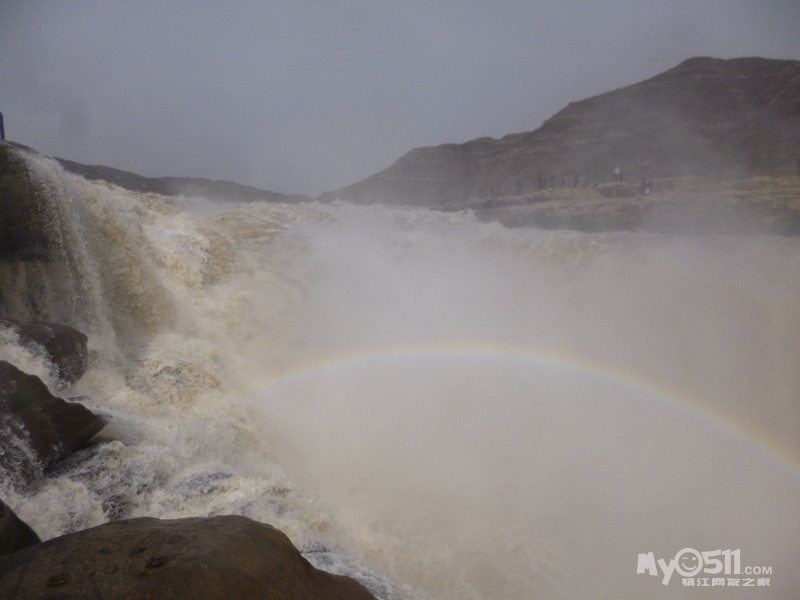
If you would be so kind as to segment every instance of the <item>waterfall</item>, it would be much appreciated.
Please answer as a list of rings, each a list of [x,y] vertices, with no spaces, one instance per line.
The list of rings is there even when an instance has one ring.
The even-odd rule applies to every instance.
[[[592,234],[519,228],[481,222],[468,212],[442,213],[418,207],[308,203],[236,203],[138,193],[68,174],[48,158],[28,157],[31,175],[49,202],[55,248],[52,260],[0,264],[0,317],[61,321],[89,334],[90,370],[62,395],[77,396],[109,422],[98,443],[70,459],[31,490],[0,482],[0,491],[44,539],[119,518],[242,514],[280,527],[317,566],[358,578],[382,598],[696,598],[679,573],[665,586],[660,577],[637,572],[637,559],[650,552],[668,562],[682,549],[741,551],[742,566],[771,567],[770,587],[756,591],[759,598],[790,598],[800,585],[794,564],[800,545],[800,436],[800,241],[774,236],[685,237],[643,233]],[[12,356],[37,374],[45,369],[7,333],[0,331],[0,358]],[[730,598],[728,585],[704,591],[704,597]]]

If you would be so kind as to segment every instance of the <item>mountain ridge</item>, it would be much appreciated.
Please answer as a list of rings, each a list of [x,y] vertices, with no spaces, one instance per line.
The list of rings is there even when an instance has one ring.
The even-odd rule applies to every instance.
[[[536,129],[495,138],[481,137],[459,144],[452,143],[411,149],[386,169],[350,186],[319,195],[316,200],[417,205],[439,210],[472,210],[480,219],[497,221],[508,226],[530,226],[590,231],[637,230],[688,232],[763,232],[800,236],[800,61],[754,57],[727,59],[695,57],[649,79],[568,104]],[[67,170],[91,179],[99,179],[140,192],[208,197],[213,200],[292,202],[315,200],[305,196],[275,193],[226,181],[179,177],[150,178],[112,168],[57,159]],[[3,142],[13,147],[36,152],[13,142]],[[15,190],[9,170],[6,187]],[[22,186],[17,197],[25,199]]]
[[[224,180],[212,180],[204,178],[178,177],[146,177],[135,173],[101,165],[87,165],[61,158],[54,158],[66,170],[92,180],[102,180],[130,190],[146,193],[155,193],[168,196],[186,195],[191,196],[202,196],[212,200],[257,201],[283,202],[288,201],[309,201],[313,198],[300,195],[279,193]]]
[[[609,181],[618,166],[629,179],[705,176],[721,179],[793,172],[800,157],[800,61],[754,57],[730,59],[695,57],[649,79],[568,104],[535,130],[509,134],[500,138],[478,138],[464,143],[414,148],[386,169],[362,181],[320,196],[322,200],[342,199],[358,203],[380,202],[423,205],[435,208],[468,208],[478,199],[507,194],[507,189],[528,193],[542,188],[542,177],[554,177],[557,188],[564,176],[579,178],[583,185]]]

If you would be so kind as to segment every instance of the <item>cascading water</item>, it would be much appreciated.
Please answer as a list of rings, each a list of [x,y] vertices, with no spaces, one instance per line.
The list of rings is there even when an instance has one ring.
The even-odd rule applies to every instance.
[[[636,570],[642,552],[669,562],[683,547],[704,551],[741,549],[741,564],[771,568],[752,592],[759,598],[793,598],[800,584],[794,565],[799,548],[800,370],[800,242],[767,236],[690,238],[637,233],[593,234],[503,228],[462,213],[340,204],[214,204],[199,198],[170,198],[135,193],[68,175],[48,159],[29,158],[31,169],[48,192],[58,224],[61,261],[0,266],[3,317],[70,323],[90,335],[90,370],[62,396],[85,396],[87,406],[109,419],[100,443],[73,458],[33,489],[2,481],[0,493],[45,538],[119,518],[242,514],[282,528],[313,563],[359,578],[382,598],[659,598],[732,597],[730,584],[694,590],[677,571],[669,582]],[[0,352],[52,384],[46,366],[0,330]]]

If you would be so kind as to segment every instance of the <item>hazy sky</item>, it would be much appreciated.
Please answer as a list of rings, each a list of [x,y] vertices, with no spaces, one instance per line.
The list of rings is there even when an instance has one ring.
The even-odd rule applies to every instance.
[[[29,145],[44,153],[91,164],[103,164],[151,176],[172,175],[231,180],[275,191],[316,195],[377,173],[412,148],[531,130],[568,103],[642,80],[698,55],[726,58],[745,56],[800,59],[800,3],[796,0],[239,0],[214,1],[188,0],[0,0],[0,111],[4,113],[7,138]]]

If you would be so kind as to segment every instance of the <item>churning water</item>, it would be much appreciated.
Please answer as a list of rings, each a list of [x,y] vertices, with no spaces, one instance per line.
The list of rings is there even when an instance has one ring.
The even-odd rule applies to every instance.
[[[314,564],[358,578],[384,599],[795,598],[800,586],[796,565],[800,544],[800,241],[775,237],[685,237],[636,233],[595,234],[504,228],[461,213],[343,204],[215,204],[202,199],[143,195],[68,175],[50,160],[30,157],[30,169],[49,196],[61,257],[56,263],[5,264],[0,267],[0,317],[67,322],[90,335],[90,369],[80,382],[56,394],[78,397],[109,420],[98,444],[74,457],[38,486],[0,483],[0,493],[45,539],[114,519],[142,516],[169,518],[235,513],[268,522],[284,530]],[[683,577],[676,571],[665,586],[658,558],[668,564],[684,548],[737,556],[760,574]],[[10,331],[0,331],[0,353],[56,386],[49,364],[19,346]]]

